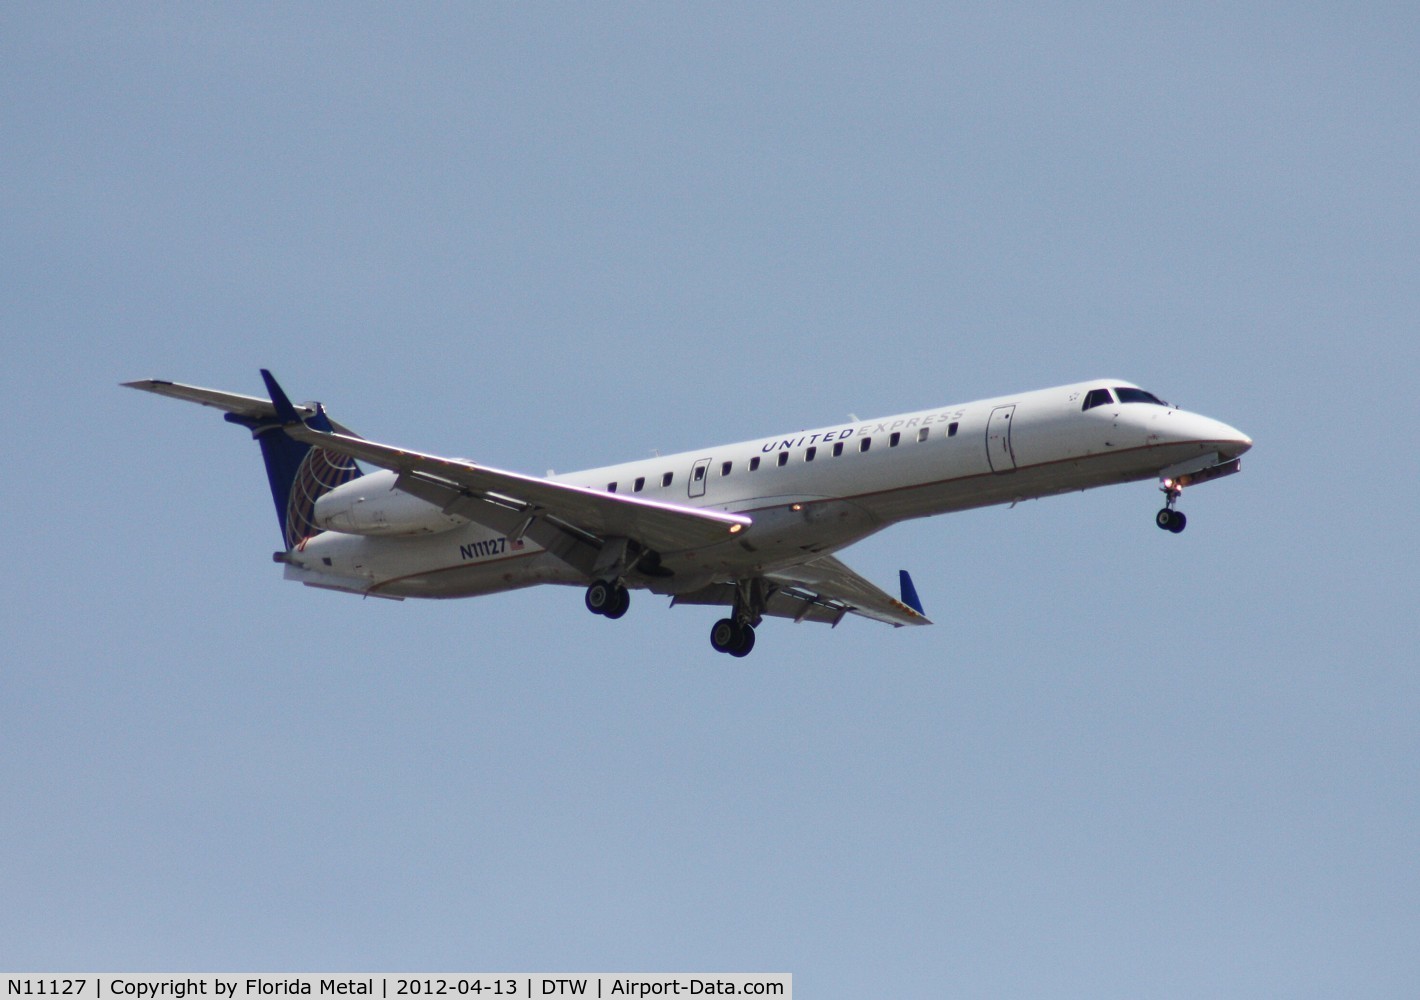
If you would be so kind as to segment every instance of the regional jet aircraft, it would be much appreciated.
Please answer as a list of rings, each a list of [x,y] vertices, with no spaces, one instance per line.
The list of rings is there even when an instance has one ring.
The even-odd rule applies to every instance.
[[[710,630],[714,650],[746,656],[764,616],[836,624],[849,613],[897,626],[930,624],[906,570],[896,598],[849,569],[834,553],[899,521],[1157,477],[1165,499],[1155,524],[1177,534],[1187,522],[1176,504],[1184,487],[1236,473],[1252,439],[1224,423],[1179,409],[1127,381],[1106,379],[808,430],[544,478],[372,442],[331,421],[320,403],[294,404],[265,369],[265,399],[151,379],[125,385],[223,410],[227,420],[248,429],[261,446],[284,542],[274,556],[287,578],[315,587],[394,599],[468,597],[548,583],[584,587],[586,608],[611,620],[626,614],[632,589],[670,596],[672,604],[709,605],[730,609]],[[356,459],[379,469],[365,474]]]

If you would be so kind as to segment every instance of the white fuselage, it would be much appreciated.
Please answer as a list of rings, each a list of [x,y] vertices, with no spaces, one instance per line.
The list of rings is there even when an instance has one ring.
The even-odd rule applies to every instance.
[[[834,425],[551,477],[560,482],[662,502],[749,515],[754,525],[706,548],[660,553],[663,574],[636,583],[660,593],[686,593],[716,581],[749,578],[841,549],[897,521],[1155,477],[1173,467],[1213,455],[1226,462],[1252,446],[1247,436],[1219,421],[1163,405],[1115,402],[1081,409],[1089,391],[1101,387],[1132,387],[1125,381],[1098,380],[975,402]],[[287,560],[287,576],[313,585],[393,597],[462,597],[546,583],[586,584],[589,576],[531,542],[424,507],[409,523],[424,526],[403,534],[352,534],[327,530],[305,541]],[[380,470],[340,488],[361,491],[360,502],[380,503],[381,494],[403,511],[423,503],[394,490],[395,473]]]

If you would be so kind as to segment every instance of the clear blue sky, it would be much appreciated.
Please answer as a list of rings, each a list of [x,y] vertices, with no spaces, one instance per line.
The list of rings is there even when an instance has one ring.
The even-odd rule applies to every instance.
[[[0,303],[6,569],[0,601],[0,969],[788,970],[805,996],[1411,996],[1420,977],[1420,763],[1416,547],[1420,280],[1420,14],[1405,4],[1188,7],[985,5],[118,5],[10,3],[0,13]],[[641,596],[619,623],[588,616],[578,590],[547,588],[459,603],[362,601],[285,584],[269,557],[279,538],[256,447],[214,413],[117,388],[149,375],[256,393],[262,366],[366,436],[539,474],[1103,375],[1124,377],[1253,435],[1244,474],[1188,493],[1184,536],[1157,531],[1150,483],[903,525],[848,551],[847,562],[886,585],[910,567],[935,628],[766,624],[749,660],[714,655],[706,638],[715,613]]]

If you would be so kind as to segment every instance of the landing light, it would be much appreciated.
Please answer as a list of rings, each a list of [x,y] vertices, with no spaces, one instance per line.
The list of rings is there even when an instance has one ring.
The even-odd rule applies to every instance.
[[[729,533],[733,534],[737,534],[743,529],[743,525],[739,524],[732,524],[729,528]]]
[[[791,504],[791,510],[797,512],[802,511],[803,505],[799,503]]]

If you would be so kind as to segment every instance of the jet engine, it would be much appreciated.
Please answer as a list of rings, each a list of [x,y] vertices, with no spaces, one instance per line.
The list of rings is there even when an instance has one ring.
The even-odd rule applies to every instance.
[[[469,523],[468,519],[443,511],[438,507],[394,487],[395,473],[385,470],[357,478],[326,493],[315,501],[313,520],[316,526],[324,530],[368,536],[403,536],[440,533]]]

